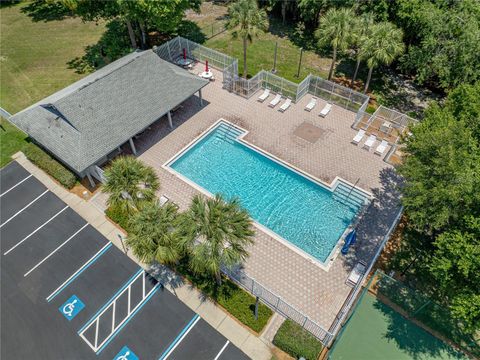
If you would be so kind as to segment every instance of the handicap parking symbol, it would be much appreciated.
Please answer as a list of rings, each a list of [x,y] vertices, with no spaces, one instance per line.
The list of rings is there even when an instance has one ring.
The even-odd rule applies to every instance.
[[[121,350],[114,358],[114,360],[139,360],[139,358],[126,346],[124,346]]]
[[[75,295],[73,295],[62,305],[59,308],[59,310],[69,321],[73,319],[85,306],[85,304]]]

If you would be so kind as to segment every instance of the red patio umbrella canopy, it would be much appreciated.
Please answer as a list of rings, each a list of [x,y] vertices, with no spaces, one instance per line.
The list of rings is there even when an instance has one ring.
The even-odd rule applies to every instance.
[[[204,71],[208,72],[209,70],[208,64],[208,60],[206,60],[206,70]]]
[[[187,58],[186,54],[186,50],[187,49],[183,48],[183,57],[185,61]]]

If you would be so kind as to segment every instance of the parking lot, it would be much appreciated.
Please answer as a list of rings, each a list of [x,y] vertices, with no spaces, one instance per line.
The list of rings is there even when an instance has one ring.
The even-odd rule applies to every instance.
[[[12,162],[0,171],[1,316],[1,359],[116,359],[120,360],[155,359],[245,359],[249,358],[135,263],[16,162]]]

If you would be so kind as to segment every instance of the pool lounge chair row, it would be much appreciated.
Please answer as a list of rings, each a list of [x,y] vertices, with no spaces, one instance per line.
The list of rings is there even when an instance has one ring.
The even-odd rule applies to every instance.
[[[371,134],[364,143],[363,148],[369,151],[374,145],[377,140],[377,137],[373,134]],[[380,156],[384,154],[388,146],[388,142],[386,140],[382,140],[380,144],[375,149],[374,153]],[[362,129],[361,128],[352,140],[352,144],[358,145],[365,135],[366,131]]]
[[[320,112],[318,116],[325,117],[328,115],[332,108],[332,104],[329,103],[328,102]],[[310,112],[316,106],[317,102],[317,98],[313,97],[312,98],[306,106],[304,110]]]
[[[276,94],[276,95],[269,103],[269,107],[273,108],[279,104],[281,100],[281,94]],[[290,106],[292,102],[292,100],[288,98],[287,98],[285,102],[280,106],[279,111],[281,112],[285,112]],[[270,89],[265,89],[263,93],[259,96],[257,100],[260,102],[263,102],[269,97],[270,93]]]

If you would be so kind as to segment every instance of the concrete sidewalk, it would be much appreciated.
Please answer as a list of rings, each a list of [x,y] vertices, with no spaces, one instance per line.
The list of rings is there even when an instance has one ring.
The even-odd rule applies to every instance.
[[[162,265],[151,267],[139,261],[128,251],[127,256],[149,271],[163,283],[167,289],[198,314],[207,322],[251,358],[261,360],[270,360],[272,356],[270,345],[268,341],[256,335],[241,324],[224,310],[213,302],[206,298],[196,289],[189,284],[184,282],[182,278],[166,267]],[[124,251],[120,238],[127,235],[108,220],[103,212],[92,203],[84,200],[59,185],[40,169],[30,162],[23,153],[19,152],[11,156],[16,161],[47,187],[50,191],[56,195],[121,250]]]

